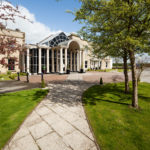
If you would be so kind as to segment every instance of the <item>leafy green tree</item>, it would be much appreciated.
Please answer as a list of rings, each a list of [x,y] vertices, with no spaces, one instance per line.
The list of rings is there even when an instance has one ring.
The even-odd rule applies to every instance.
[[[104,54],[106,53],[106,49],[110,54],[115,51],[116,53],[120,51],[120,49],[124,51],[129,56],[131,64],[132,74],[132,88],[133,86],[132,106],[138,108],[138,96],[137,81],[136,70],[135,55],[136,53],[149,52],[149,46],[150,12],[150,0],[79,0],[81,3],[81,7],[73,13],[75,15],[75,19],[83,23],[83,27],[79,33],[86,39],[92,42],[95,46],[99,52],[99,55],[104,49]]]

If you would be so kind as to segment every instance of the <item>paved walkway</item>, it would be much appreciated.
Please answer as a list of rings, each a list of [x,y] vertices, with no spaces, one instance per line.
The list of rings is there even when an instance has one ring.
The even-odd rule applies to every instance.
[[[97,148],[92,134],[88,125],[82,105],[81,98],[83,91],[92,85],[91,83],[86,83],[82,81],[75,81],[82,79],[81,75],[71,74],[68,78],[68,80],[57,83],[53,83],[49,84],[50,91],[46,99],[43,100],[39,105],[24,122],[21,127],[18,131],[10,141],[8,145],[6,145],[5,150],[97,150]]]

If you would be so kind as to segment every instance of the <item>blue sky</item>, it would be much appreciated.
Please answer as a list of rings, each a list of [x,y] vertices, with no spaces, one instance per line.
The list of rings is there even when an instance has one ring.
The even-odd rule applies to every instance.
[[[35,15],[36,20],[44,24],[50,28],[52,30],[56,30],[54,31],[61,30],[68,33],[73,32],[77,32],[79,29],[80,31],[81,25],[77,22],[73,22],[74,16],[71,14],[64,12],[67,10],[73,10],[80,7],[80,2],[79,4],[78,0],[62,0],[58,2],[55,0],[11,0],[12,4],[15,5],[21,5],[26,8],[32,13]]]

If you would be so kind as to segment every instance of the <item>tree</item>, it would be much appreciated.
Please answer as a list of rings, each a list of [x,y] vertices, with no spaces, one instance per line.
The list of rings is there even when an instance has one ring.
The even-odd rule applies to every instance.
[[[19,44],[18,43],[16,38],[9,37],[5,34],[0,36],[0,55],[2,56],[0,60],[0,64],[5,67],[10,67],[8,66],[12,64],[10,63],[8,63],[8,59],[15,60],[13,61],[18,62],[18,57],[11,55],[18,52],[22,52],[20,51],[23,50],[24,46]],[[15,18],[16,16],[21,18],[26,19],[26,17],[21,15],[17,5],[16,7],[12,6],[10,2],[3,1],[1,0],[0,3],[0,29],[1,31],[5,30],[7,26],[7,22],[8,20],[14,22],[15,24]]]
[[[103,47],[101,43],[98,43],[98,46],[95,42],[93,43],[94,53],[96,53],[97,56],[98,54],[102,55],[102,57],[110,56],[120,58],[118,59],[122,58],[124,63],[123,64],[124,71],[125,83],[125,93],[129,93],[129,83],[128,70],[128,66],[127,62],[129,57],[127,52],[125,48],[120,47],[116,46],[118,47],[114,46],[112,48],[113,40],[111,43],[111,47],[107,42],[107,44],[105,43]]]
[[[81,8],[74,12],[75,18],[77,20],[84,25],[81,31],[83,37],[90,41],[98,47],[99,47],[99,52],[101,52],[100,48],[101,49],[108,47],[110,48],[110,54],[112,50],[113,51],[117,51],[121,49],[127,54],[129,55],[131,65],[132,75],[132,106],[138,108],[138,100],[137,77],[136,72],[135,53],[149,52],[149,45],[150,13],[149,15],[150,9],[150,0],[85,0],[79,0],[81,3]],[[118,47],[120,49],[114,49]]]

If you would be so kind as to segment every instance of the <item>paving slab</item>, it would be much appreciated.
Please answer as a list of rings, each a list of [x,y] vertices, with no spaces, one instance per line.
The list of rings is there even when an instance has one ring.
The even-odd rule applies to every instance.
[[[23,124],[23,126],[21,126],[19,131],[17,132],[13,138],[13,140],[16,140],[21,138],[29,134],[29,132],[27,128],[27,126],[26,128]]]
[[[93,135],[92,134],[87,123],[87,120],[81,119],[81,118],[77,120],[75,120],[77,121],[70,123],[74,126],[88,137],[92,140],[94,141]]]
[[[44,136],[45,135],[46,135],[53,131],[51,128],[52,127],[47,126],[49,125],[43,121],[41,122],[36,124],[30,127],[29,128],[30,132],[34,138],[34,139],[38,139]]]
[[[38,144],[41,149],[42,150],[72,150],[67,146],[66,146],[64,142],[63,142],[61,137],[59,137],[55,132],[50,134],[49,134],[46,136],[42,138],[37,141]]]
[[[85,136],[80,132],[76,130],[75,132],[74,130],[74,132],[63,137],[64,142],[68,145],[72,147],[73,150],[90,150],[90,148],[92,148],[95,144],[95,143]]]
[[[28,135],[24,137],[19,139],[19,141],[18,139],[16,143],[17,147],[15,148],[18,148],[22,150],[39,150],[38,146],[37,145],[31,135]]]
[[[78,75],[75,80],[71,79],[75,77],[74,73],[73,75],[74,76],[70,75],[68,80],[63,82],[52,83],[48,84],[50,90],[47,96],[35,109],[26,119],[14,136],[6,146],[5,149],[6,150],[9,148],[9,150],[96,150],[97,148],[92,134],[88,124],[82,104],[81,98],[84,90],[93,85],[93,84],[82,81],[82,76]]]
[[[69,123],[64,120],[57,122],[55,122],[55,123],[51,125],[54,130],[60,135],[63,137],[63,136],[71,133],[75,130],[77,130],[71,125],[69,124],[71,123]]]
[[[36,110],[37,113],[41,116],[52,113],[52,111],[47,108],[48,107],[43,106],[37,109]]]
[[[62,121],[61,117],[54,113],[53,113],[46,115],[42,117],[43,119],[44,120],[50,125],[56,122]]]

